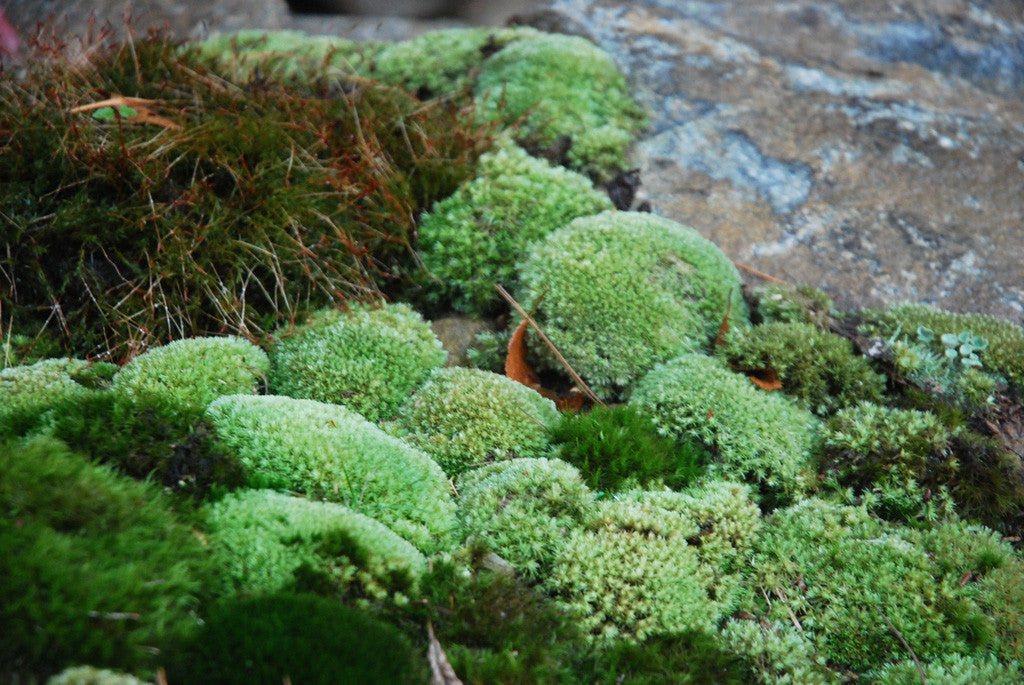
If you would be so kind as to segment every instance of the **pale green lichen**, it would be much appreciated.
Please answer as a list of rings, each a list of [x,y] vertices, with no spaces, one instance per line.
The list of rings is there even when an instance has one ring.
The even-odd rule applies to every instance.
[[[20,435],[35,429],[45,422],[47,414],[60,414],[86,399],[104,391],[109,385],[116,368],[113,364],[73,359],[45,359],[30,365],[4,368],[0,370],[0,437]]]
[[[420,314],[404,303],[393,303],[375,307],[355,305],[347,312],[325,310],[314,315],[309,322],[292,330],[279,332],[270,350],[271,368],[268,378],[271,392],[296,398],[345,405],[373,421],[392,417],[409,393],[426,380],[431,371],[444,363],[446,354],[438,340]]]
[[[626,80],[609,56],[587,40],[572,35],[542,34],[534,38],[513,42],[483,62],[476,88],[484,115],[509,124],[522,120],[521,129],[530,140],[543,147],[550,146],[562,137],[569,139],[568,160],[573,168],[595,176],[603,176],[617,168],[626,168],[626,149],[634,133],[644,125],[644,114],[628,95]]]
[[[207,507],[204,517],[209,547],[217,568],[220,584],[218,595],[241,593],[258,594],[290,589],[305,590],[328,588],[331,594],[357,600],[364,598],[380,600],[398,593],[409,595],[426,569],[426,559],[411,544],[379,522],[336,503],[312,501],[268,490],[247,490],[231,494]]]
[[[382,521],[423,551],[432,552],[447,546],[455,519],[448,480],[439,466],[424,453],[387,434],[355,412],[341,406],[277,396],[236,395],[219,398],[208,407],[205,417],[214,427],[217,447],[234,456],[248,472],[249,481],[253,486],[293,490],[338,503]]]
[[[431,291],[433,297],[450,302],[457,310],[487,314],[503,303],[494,286],[499,283],[512,290],[515,286],[515,266],[529,244],[564,226],[574,219],[612,209],[612,204],[607,195],[596,190],[587,178],[530,156],[515,144],[506,141],[500,147],[480,157],[475,177],[463,184],[455,194],[437,204],[422,219],[418,234],[425,268],[440,281]]]
[[[407,442],[431,455],[450,476],[488,462],[519,457],[541,457],[549,451],[549,431],[560,418],[554,403],[530,388],[505,376],[481,370],[452,367],[437,370],[405,403],[400,410],[396,424],[397,434]]]
[[[740,278],[731,261],[713,244],[691,228],[651,214],[613,211],[577,219],[534,244],[520,267],[523,307],[535,311],[534,318],[566,359],[601,398],[610,399],[626,395],[631,385],[650,368],[683,352],[707,350],[727,313],[733,321],[745,319],[747,310],[740,293]],[[528,332],[528,345],[542,368],[562,371],[559,361]]]
[[[128,420],[146,408],[163,420],[185,425],[199,418],[210,403],[219,396],[254,392],[264,381],[270,365],[266,352],[250,342],[234,336],[181,339],[152,349],[134,358],[114,376],[115,415]]]
[[[557,459],[537,458],[522,458],[491,464],[462,474],[456,483],[460,494],[458,514],[462,533],[489,547],[502,558],[511,563],[517,572],[529,578],[538,578],[545,572],[564,543],[567,532],[583,525],[591,516],[595,499],[594,494],[587,489],[575,468]]]
[[[811,413],[784,396],[758,389],[748,379],[725,368],[719,360],[702,355],[686,354],[656,367],[637,384],[630,403],[652,418],[663,432],[683,438],[696,436],[718,454],[710,469],[714,472],[758,484],[763,492],[777,499],[792,498],[808,490],[815,482],[813,458],[816,447],[819,422]]]

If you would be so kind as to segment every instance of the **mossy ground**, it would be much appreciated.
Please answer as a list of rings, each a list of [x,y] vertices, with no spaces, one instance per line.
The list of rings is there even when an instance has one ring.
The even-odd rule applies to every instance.
[[[428,646],[441,646],[463,683],[912,682],[915,656],[936,682],[1019,682],[1024,620],[1024,388],[1024,331],[1014,324],[904,304],[877,311],[840,312],[815,288],[770,286],[741,297],[733,270],[711,244],[699,243],[714,296],[670,288],[694,268],[673,252],[635,276],[702,313],[699,330],[661,359],[629,359],[637,372],[613,383],[620,405],[556,417],[545,399],[506,401],[519,441],[492,454],[485,439],[502,412],[472,413],[474,403],[500,403],[490,387],[465,386],[438,413],[417,405],[432,361],[415,372],[382,368],[371,344],[357,350],[369,376],[406,382],[391,400],[409,425],[389,422],[396,412],[268,395],[267,359],[253,341],[331,304],[352,310],[317,314],[338,321],[372,309],[350,303],[391,295],[409,315],[430,314],[446,296],[418,266],[416,231],[423,212],[467,181],[494,134],[466,117],[482,62],[512,46],[488,74],[516,73],[515,54],[536,61],[574,45],[527,29],[438,36],[396,47],[253,36],[198,51],[157,39],[100,52],[88,69],[41,61],[25,81],[0,84],[0,235],[7,248],[0,291],[3,373],[0,384],[0,680],[38,679],[82,663],[151,678],[164,666],[171,682],[426,682]],[[627,350],[634,342],[612,308],[578,307],[573,299],[556,312],[573,345],[588,346],[593,313]],[[564,159],[589,173],[625,139],[617,134],[592,150],[584,139]],[[72,108],[117,95],[145,98],[142,108],[100,118]],[[392,340],[437,352],[436,340],[419,319]],[[410,68],[435,42],[454,51],[424,71]],[[613,234],[646,219],[609,212],[598,221]],[[941,348],[945,334],[970,333],[972,350]],[[435,460],[471,442],[447,475]],[[551,132],[533,124],[522,136],[536,149]],[[543,380],[568,383],[563,367],[550,363]],[[622,135],[638,120],[626,105],[627,120],[611,121]],[[314,353],[307,376],[312,392],[320,392]],[[535,292],[546,316],[558,298]],[[353,389],[338,381],[329,390],[344,400]],[[138,358],[119,368],[96,360]],[[610,75],[604,59],[589,75]],[[626,245],[615,256],[636,265]],[[607,350],[585,350],[603,364]]]

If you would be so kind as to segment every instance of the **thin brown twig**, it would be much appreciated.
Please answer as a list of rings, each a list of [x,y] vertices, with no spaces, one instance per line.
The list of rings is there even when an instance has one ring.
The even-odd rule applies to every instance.
[[[499,293],[527,322],[537,333],[545,344],[556,357],[559,362],[567,371],[577,385],[589,399],[602,406],[606,406],[604,402],[598,397],[573,368],[541,329],[535,321],[504,287],[499,284],[494,284]]]
[[[923,668],[918,657],[905,639],[880,608],[876,605],[872,605],[893,633],[912,657],[917,668],[921,679],[922,685],[927,685],[927,679]]]
[[[736,267],[765,280],[776,283],[786,285],[792,285],[788,282],[777,278],[746,265],[738,262],[733,262]]]

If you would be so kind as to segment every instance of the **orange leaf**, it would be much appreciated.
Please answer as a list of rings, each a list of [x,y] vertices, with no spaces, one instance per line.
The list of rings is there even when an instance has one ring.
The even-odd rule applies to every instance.
[[[763,368],[761,369],[753,369],[745,370],[745,372],[753,383],[764,390],[771,391],[782,389],[783,385],[774,369],[770,368]]]
[[[525,334],[528,322],[524,319],[516,328],[509,342],[505,365],[505,372],[507,377],[531,388],[543,396],[555,402],[557,408],[561,411],[569,411],[578,412],[583,405],[585,399],[583,395],[577,392],[562,396],[541,386],[540,376],[526,360]]]

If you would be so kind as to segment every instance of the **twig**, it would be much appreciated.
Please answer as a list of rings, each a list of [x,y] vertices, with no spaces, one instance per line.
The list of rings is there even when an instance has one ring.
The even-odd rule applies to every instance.
[[[902,635],[883,612],[877,605],[872,605],[893,633],[912,657],[917,668],[921,679],[922,685],[927,685],[927,679],[923,668],[916,654]]]
[[[795,627],[799,632],[803,632],[803,628],[792,609],[788,605],[788,601],[784,593],[780,589],[776,588],[774,591],[776,595],[783,603]]]
[[[737,262],[733,262],[736,267],[768,281],[785,285],[791,285],[789,282],[776,278],[758,270],[743,264]]]
[[[589,399],[602,406],[607,406],[592,390],[572,367],[532,318],[505,288],[499,284],[494,284],[499,293],[528,323],[537,333],[545,344],[552,352],[560,363],[567,371],[577,385]]]

